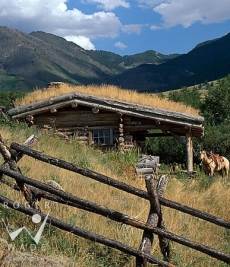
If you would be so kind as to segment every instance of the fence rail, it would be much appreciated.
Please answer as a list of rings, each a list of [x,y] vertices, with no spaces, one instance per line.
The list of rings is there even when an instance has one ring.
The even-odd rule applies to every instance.
[[[11,148],[17,151],[29,156],[33,158],[47,163],[70,171],[77,173],[95,180],[118,189],[145,199],[149,200],[149,196],[147,192],[143,190],[134,187],[125,183],[91,170],[84,168],[79,167],[71,163],[65,161],[45,154],[30,148],[24,145],[16,144],[18,143],[12,143]],[[205,212],[193,208],[162,197],[159,197],[160,204],[167,207],[172,208],[185,213],[204,220],[223,227],[230,229],[230,222],[226,221],[223,219]]]
[[[218,217],[164,198],[158,194],[158,192],[154,186],[153,177],[147,177],[146,182],[147,192],[91,170],[79,167],[73,164],[57,158],[46,155],[27,146],[29,144],[23,145],[13,143],[9,150],[0,139],[0,150],[5,160],[5,164],[0,167],[0,174],[9,176],[15,180],[16,184],[11,188],[22,191],[26,200],[30,203],[31,208],[20,207],[20,212],[30,215],[38,212],[36,209],[36,202],[43,198],[63,204],[88,211],[108,218],[115,221],[143,230],[143,238],[139,250],[130,247],[115,240],[107,239],[107,238],[64,223],[60,220],[49,216],[49,222],[56,227],[74,234],[117,249],[137,258],[136,266],[145,266],[146,262],[158,264],[160,266],[173,266],[170,262],[169,246],[167,242],[170,240],[206,254],[223,262],[230,263],[230,255],[225,254],[207,246],[167,231],[164,226],[161,210],[161,205],[174,209],[226,228],[230,230],[230,223]],[[136,196],[150,201],[150,208],[149,217],[147,223],[128,216],[128,215],[98,204],[78,197],[54,188],[37,180],[24,176],[20,171],[16,163],[24,154],[43,162],[77,173]],[[150,255],[152,242],[154,237],[153,233],[159,237],[161,251],[164,257],[164,261],[157,259]],[[12,209],[12,201],[0,195],[0,203],[7,202]],[[8,184],[2,177],[2,182]]]
[[[67,232],[69,232],[77,236],[79,236],[92,241],[117,249],[123,252],[132,256],[137,257],[145,258],[149,263],[158,264],[159,266],[170,267],[175,266],[167,262],[157,259],[154,257],[150,255],[144,253],[138,250],[132,248],[118,241],[106,238],[105,237],[82,229],[78,227],[67,224],[60,220],[54,217],[50,216],[49,215],[47,222],[56,227]],[[0,203],[4,204],[13,209],[25,214],[32,216],[32,215],[37,213],[38,211],[35,209],[30,208],[22,206],[16,207],[15,206],[13,201],[5,197],[1,196],[0,197]],[[46,216],[46,214],[40,213],[40,214],[43,220]]]

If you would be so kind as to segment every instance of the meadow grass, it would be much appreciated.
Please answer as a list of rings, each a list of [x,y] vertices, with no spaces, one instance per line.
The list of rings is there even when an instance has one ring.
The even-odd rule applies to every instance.
[[[64,84],[57,87],[51,87],[42,89],[38,89],[28,94],[22,98],[15,101],[16,106],[29,104],[35,102],[43,100],[73,92],[86,94],[101,97],[118,100],[150,107],[164,109],[172,111],[180,112],[196,116],[199,115],[199,111],[189,106],[184,105],[184,104],[168,100],[159,96],[156,94],[152,94],[140,93],[133,90],[127,90],[111,85],[105,85],[99,86],[95,85],[83,86],[76,86],[68,84]]]
[[[86,177],[63,170],[24,156],[19,165],[23,174],[41,181],[52,179],[60,183],[64,190],[80,197],[117,210],[141,220],[146,221],[149,209],[148,202],[139,198],[92,180]],[[40,141],[35,145],[35,149],[56,157],[69,161],[80,166],[89,168],[139,188],[145,189],[144,181],[136,177],[133,167],[138,157],[138,152],[134,151],[124,155],[114,151],[103,152],[77,143],[73,140],[66,142],[58,138],[37,132]],[[49,226],[45,230],[41,243],[36,252],[41,255],[52,255],[57,258],[61,256],[70,258],[76,266],[84,267],[89,266],[124,266],[129,267],[134,266],[135,259],[115,250],[83,239]],[[196,179],[178,179],[171,175],[166,192],[166,197],[173,200],[216,215],[230,221],[230,187],[222,182],[219,177],[211,180],[200,173]],[[48,205],[43,199],[40,204],[42,211],[46,212],[69,223],[123,242],[138,249],[143,232],[130,227],[91,213],[54,203]],[[168,208],[163,208],[164,221],[168,230],[213,247],[226,253],[230,252],[229,245],[230,237],[229,232],[222,228]],[[172,243],[172,261],[178,266],[227,266],[201,253],[194,251],[176,243]],[[1,126],[0,131],[1,135],[7,140],[8,145],[14,141],[22,143],[35,129],[26,129],[23,125],[15,127]],[[16,228],[22,225],[26,225],[31,229],[36,229],[28,216],[0,207],[1,216],[6,217],[12,226]],[[1,193],[10,198],[25,203],[20,193],[14,191],[1,184]],[[157,238],[155,238],[152,253],[161,259]],[[22,236],[16,243],[19,249],[21,244],[30,244],[30,240],[26,236]],[[0,228],[2,238],[8,239],[4,228]]]

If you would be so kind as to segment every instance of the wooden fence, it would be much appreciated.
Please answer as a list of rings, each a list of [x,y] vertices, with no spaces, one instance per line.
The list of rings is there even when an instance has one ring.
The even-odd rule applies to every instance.
[[[27,146],[33,144],[33,138],[28,139],[23,146],[14,142],[8,149],[0,137],[0,152],[3,156],[5,163],[0,168],[0,181],[6,184],[14,189],[22,192],[30,207],[14,207],[13,201],[3,196],[0,196],[0,203],[5,203],[11,208],[28,215],[32,215],[39,212],[37,204],[42,198],[97,214],[118,222],[143,230],[143,236],[139,248],[137,249],[128,246],[116,240],[109,239],[105,237],[65,223],[59,219],[49,216],[48,221],[51,225],[80,237],[117,249],[136,258],[136,266],[146,266],[147,262],[161,266],[174,266],[170,261],[170,249],[169,240],[201,252],[226,263],[230,263],[230,256],[207,246],[178,235],[166,230],[163,220],[161,209],[162,205],[204,220],[230,230],[230,223],[218,217],[167,199],[162,196],[167,178],[164,176],[157,180],[155,179],[154,175],[147,175],[145,180],[147,191],[142,190],[112,178],[91,170],[79,167],[73,164],[37,151]],[[24,154],[35,159],[84,176],[147,200],[151,203],[147,222],[140,221],[125,214],[109,208],[65,192],[41,182],[23,175],[17,165],[17,162],[21,159]],[[160,248],[163,256],[163,261],[151,255],[151,252],[154,234],[158,236]],[[13,185],[3,178],[3,174],[16,180],[16,184]],[[46,216],[39,209],[42,219]]]

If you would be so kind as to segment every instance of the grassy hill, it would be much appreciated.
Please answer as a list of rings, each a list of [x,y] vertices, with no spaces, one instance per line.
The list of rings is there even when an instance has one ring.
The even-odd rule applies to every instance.
[[[202,103],[205,99],[210,91],[216,91],[224,85],[222,84],[227,84],[228,87],[230,84],[230,75],[228,75],[220,79],[214,80],[207,82],[194,85],[186,87],[186,86],[183,87],[178,89],[166,91],[159,93],[159,96],[165,98],[178,102],[200,109]]]
[[[172,100],[176,102],[180,102],[186,104],[195,108],[199,109],[203,100],[205,99],[208,94],[210,90],[214,90],[217,89],[221,82],[227,79],[227,77],[225,77],[220,79],[191,86],[186,87],[186,86],[179,89],[172,90],[166,91],[159,93],[159,96]]]
[[[28,129],[22,125],[13,125],[9,126],[1,124],[0,132],[9,145],[12,141],[23,142],[30,134],[35,132],[40,138],[34,149],[36,149],[71,162],[82,167],[86,167],[145,190],[144,181],[136,177],[133,166],[137,162],[138,154],[135,150],[127,154],[121,154],[115,151],[104,152],[78,144],[74,140],[66,142],[51,135],[42,134],[34,129]],[[65,191],[126,213],[138,219],[146,221],[149,208],[146,201],[111,188],[89,179],[39,162],[25,156],[18,164],[25,175],[44,181],[52,179],[60,183]],[[51,227],[47,227],[43,236],[41,245],[33,252],[42,257],[47,256],[58,259],[63,257],[75,262],[75,265],[84,267],[89,266],[101,267],[114,266],[133,266],[134,259],[115,250],[107,248],[92,242],[87,241]],[[224,218],[230,221],[230,210],[229,205],[224,205],[230,201],[230,187],[223,183],[219,177],[211,181],[200,173],[196,180],[188,180],[182,176],[171,175],[165,197],[208,212]],[[114,238],[138,248],[142,232],[90,213],[56,204],[48,205],[44,200],[40,204],[41,209],[67,222],[109,237]],[[163,212],[167,229],[202,243],[210,245],[229,254],[229,233],[221,228],[164,207]],[[172,261],[178,266],[194,266],[198,267],[209,266],[228,266],[202,254],[173,243],[172,248]],[[0,210],[3,218],[8,219],[9,223],[15,227],[26,224],[30,229],[35,229],[30,217],[9,210],[1,206]],[[12,199],[23,202],[22,196],[1,184],[1,193]],[[22,244],[25,250],[29,249],[31,242],[26,235],[17,240],[16,247],[18,251],[22,250]],[[157,239],[154,239],[153,254],[160,257]],[[1,238],[8,239],[4,228],[0,228]]]

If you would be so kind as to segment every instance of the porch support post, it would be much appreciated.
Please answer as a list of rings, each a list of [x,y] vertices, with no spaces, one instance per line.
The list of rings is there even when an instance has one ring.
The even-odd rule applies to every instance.
[[[187,157],[187,170],[188,174],[192,174],[193,172],[193,145],[191,131],[189,131],[186,135],[186,141]]]

